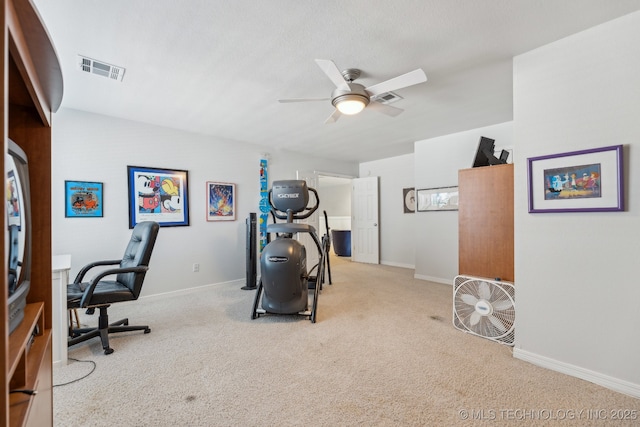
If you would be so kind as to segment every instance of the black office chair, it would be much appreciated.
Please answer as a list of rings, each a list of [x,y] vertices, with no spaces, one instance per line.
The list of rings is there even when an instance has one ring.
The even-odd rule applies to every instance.
[[[143,330],[145,334],[150,332],[150,328],[146,326],[128,326],[128,318],[109,324],[107,309],[112,303],[126,301],[137,300],[140,294],[160,225],[153,221],[139,222],[134,228],[129,243],[121,260],[99,261],[88,264],[80,270],[74,282],[67,287],[67,309],[98,307],[100,311],[99,318],[99,324],[97,328],[74,328],[70,324],[69,331],[68,347],[95,337],[100,336],[105,354],[110,354],[114,351],[109,345],[109,333]],[[118,267],[107,269],[101,272],[89,281],[85,282],[83,277],[94,267],[104,266],[118,265]],[[107,276],[116,275],[115,280],[102,280]]]

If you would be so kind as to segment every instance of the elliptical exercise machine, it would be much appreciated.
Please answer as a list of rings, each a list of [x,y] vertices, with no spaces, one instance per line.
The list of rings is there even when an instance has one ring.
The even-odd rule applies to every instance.
[[[261,275],[253,306],[252,320],[265,313],[280,314],[297,314],[308,317],[311,322],[315,324],[318,295],[324,281],[324,267],[327,254],[317,235],[315,228],[307,224],[296,223],[292,221],[309,218],[319,207],[319,199],[316,190],[308,187],[304,180],[284,180],[274,182],[268,198],[272,213],[276,218],[287,221],[283,223],[275,223],[267,226],[267,233],[275,233],[277,238],[264,247],[260,260]],[[316,276],[311,276],[307,269],[306,247],[292,237],[298,233],[308,233],[316,245],[319,255],[319,263],[310,270],[317,268]],[[309,190],[315,195],[315,204],[309,207]],[[313,290],[312,307],[309,311],[309,289]]]

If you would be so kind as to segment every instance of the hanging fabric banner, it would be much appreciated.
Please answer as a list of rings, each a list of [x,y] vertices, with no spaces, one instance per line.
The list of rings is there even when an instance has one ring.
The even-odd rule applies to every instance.
[[[260,197],[259,208],[261,212],[259,222],[259,231],[260,235],[259,242],[259,248],[260,254],[267,243],[267,225],[268,215],[270,211],[270,207],[268,199],[268,161],[265,159],[260,159]]]

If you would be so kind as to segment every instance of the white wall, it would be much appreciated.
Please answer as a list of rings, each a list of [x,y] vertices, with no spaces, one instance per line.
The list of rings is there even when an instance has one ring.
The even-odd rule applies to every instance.
[[[333,216],[340,217],[351,217],[351,180],[347,178],[341,179],[342,183],[328,185],[324,183],[322,178],[320,178],[320,184],[318,190],[319,195],[322,205],[322,210],[326,210],[329,217]]]
[[[351,230],[351,178],[345,178],[326,177],[320,176],[317,190],[321,201],[321,211],[326,211],[330,230]],[[325,220],[322,212],[319,218],[319,236],[323,236],[326,232]]]
[[[72,254],[72,276],[85,264],[94,260],[120,258],[131,233],[128,226],[127,165],[189,170],[190,223],[189,227],[163,227],[160,231],[143,291],[143,295],[157,294],[228,281],[241,280],[244,284],[245,268],[245,220],[250,212],[258,212],[259,190],[259,161],[268,148],[231,141],[63,108],[53,117],[52,166],[52,254]],[[98,181],[104,183],[104,218],[64,218],[64,180]],[[281,151],[269,151],[269,179],[296,179],[296,170],[322,170],[344,175],[357,175],[357,164],[324,160]],[[237,187],[237,216],[235,221],[206,222],[205,181],[233,182]],[[192,272],[193,263],[200,263],[200,272]]]
[[[517,318],[514,356],[640,397],[639,337],[640,315],[640,287],[638,283],[638,262],[640,258],[640,46],[640,11],[519,56],[514,59],[514,96],[515,174],[515,254]],[[625,145],[626,212],[528,214],[526,159],[531,157],[619,144]]]
[[[379,200],[380,210],[379,214],[380,252],[380,263],[409,268],[414,268],[414,254],[415,244],[414,227],[416,214],[404,214],[403,188],[415,187],[413,181],[414,155],[410,154],[376,161],[361,163],[359,167],[360,177],[379,176]]]
[[[415,188],[419,189],[458,186],[458,170],[472,167],[480,137],[484,136],[495,139],[496,151],[503,149],[511,150],[513,143],[513,122],[509,122],[415,142]],[[415,278],[450,284],[458,273],[458,211],[441,211],[439,212],[416,212],[414,235],[416,240],[415,261]]]
[[[339,222],[334,223],[332,220],[338,220],[345,217],[348,221],[347,224],[351,223],[351,178],[346,178],[324,177],[321,175],[318,180],[318,193],[322,207],[321,211],[327,211],[327,216],[329,219],[329,228],[340,230],[350,230],[352,227],[339,228]],[[320,218],[320,222],[324,226],[324,218]]]

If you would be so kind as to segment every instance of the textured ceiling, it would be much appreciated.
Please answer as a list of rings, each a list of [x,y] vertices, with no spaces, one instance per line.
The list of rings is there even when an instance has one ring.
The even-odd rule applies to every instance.
[[[65,85],[62,107],[88,111],[227,139],[265,145],[272,150],[286,149],[338,160],[368,161],[412,152],[414,141],[512,120],[512,57],[609,20],[640,9],[640,0],[354,0],[348,1],[252,0],[217,1],[205,0],[34,0],[57,48]],[[334,86],[313,60],[331,59],[341,68],[360,68],[363,73],[357,82],[368,86],[421,67],[427,74],[428,82],[394,91],[404,99],[392,105],[406,110],[395,119],[367,109],[357,116],[343,116],[334,124],[323,124],[333,110],[329,101],[285,104],[276,101],[282,98],[329,97]],[[126,68],[122,83],[82,72],[77,68],[77,54]]]

